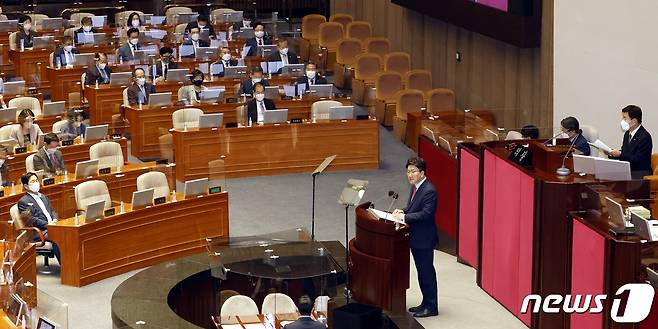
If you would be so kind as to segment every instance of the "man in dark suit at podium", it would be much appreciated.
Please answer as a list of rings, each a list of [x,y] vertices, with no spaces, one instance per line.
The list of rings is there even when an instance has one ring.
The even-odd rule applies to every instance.
[[[437,231],[435,223],[435,216],[437,201],[437,192],[435,188],[425,176],[426,163],[422,158],[412,157],[406,162],[407,178],[412,188],[407,207],[401,210],[397,209],[393,211],[393,216],[409,225],[410,239],[410,246],[417,270],[419,284],[423,297],[422,304],[408,309],[416,317],[428,317],[438,315],[438,299],[436,273],[433,263],[433,257],[434,247],[438,241]]]

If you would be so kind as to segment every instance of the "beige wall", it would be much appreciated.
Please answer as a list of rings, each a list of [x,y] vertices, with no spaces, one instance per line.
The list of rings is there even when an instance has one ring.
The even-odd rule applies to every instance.
[[[435,87],[447,87],[455,90],[457,97],[457,105],[462,108],[487,108],[501,111],[497,116],[499,126],[516,127],[531,123],[540,126],[552,126],[552,16],[553,0],[544,0],[544,19],[541,49],[521,49],[457,27],[391,3],[390,0],[332,0],[332,13],[351,13],[355,18],[369,21],[373,26],[373,34],[380,36],[388,36],[395,50],[401,50],[410,53],[413,68],[425,68],[432,72]],[[455,61],[456,51],[461,52],[462,62]]]

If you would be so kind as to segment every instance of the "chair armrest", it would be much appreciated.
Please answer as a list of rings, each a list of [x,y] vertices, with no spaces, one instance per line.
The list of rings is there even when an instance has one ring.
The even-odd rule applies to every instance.
[[[650,186],[651,191],[658,191],[658,175],[647,175],[649,176],[644,176],[644,180],[645,179],[650,181]]]
[[[46,240],[42,232],[39,228],[35,227],[25,227],[18,230],[21,231],[32,231],[36,232],[39,237],[40,241],[40,243],[35,246],[39,247],[43,247],[45,244]]]

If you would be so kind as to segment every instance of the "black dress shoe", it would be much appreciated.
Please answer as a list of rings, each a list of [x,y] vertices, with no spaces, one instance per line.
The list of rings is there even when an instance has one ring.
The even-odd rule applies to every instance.
[[[407,310],[411,313],[415,313],[423,309],[423,305],[422,304],[414,307],[412,307]]]
[[[440,313],[437,311],[432,311],[426,308],[424,308],[414,313],[413,316],[419,318],[435,316],[436,316]]]

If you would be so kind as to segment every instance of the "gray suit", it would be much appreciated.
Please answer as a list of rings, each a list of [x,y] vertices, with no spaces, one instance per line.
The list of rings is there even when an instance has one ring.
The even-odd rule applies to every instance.
[[[58,171],[60,172],[64,172],[65,166],[62,153],[58,149],[54,152],[51,159],[45,149],[45,147],[43,147],[38,150],[33,159],[33,164],[36,171],[40,170],[44,170],[45,173],[52,175],[56,175]]]
[[[326,326],[320,322],[316,321],[315,321],[309,317],[300,317],[299,319],[291,323],[287,324],[284,328],[285,329],[326,329]]]
[[[48,197],[43,194],[35,195],[31,193],[26,193],[18,200],[18,208],[21,213],[28,211],[30,212],[32,223],[25,223],[25,225],[39,228],[47,241],[48,239],[48,233],[47,231],[48,219],[39,206],[35,198],[40,198],[53,220],[58,220],[58,215],[54,209]],[[51,240],[53,247],[53,252],[61,265],[59,247],[53,242]],[[35,233],[34,241],[38,241],[39,237]]]
[[[119,57],[124,61],[130,61],[135,59],[133,53],[130,48],[133,45],[128,42],[119,48],[118,53]],[[137,45],[136,46],[137,50],[141,50],[141,46],[139,44]]]

